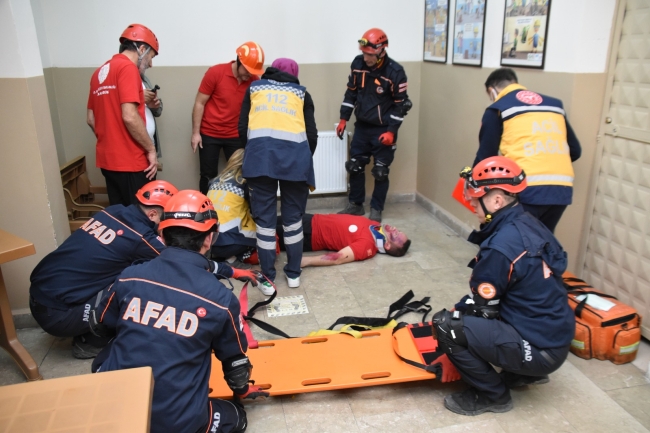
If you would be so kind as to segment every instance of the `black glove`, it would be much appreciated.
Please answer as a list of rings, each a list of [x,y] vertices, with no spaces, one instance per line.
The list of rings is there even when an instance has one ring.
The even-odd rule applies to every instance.
[[[237,398],[242,399],[251,399],[253,400],[259,397],[264,398],[269,397],[271,394],[261,389],[260,386],[254,385],[254,381],[251,381],[251,385],[247,385],[246,391],[240,394],[236,392],[234,394]]]

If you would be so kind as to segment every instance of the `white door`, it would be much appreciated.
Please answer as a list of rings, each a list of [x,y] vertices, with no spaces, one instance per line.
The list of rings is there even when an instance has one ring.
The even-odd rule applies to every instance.
[[[594,179],[596,184],[586,250],[584,254],[584,279],[593,285],[615,296],[620,300],[636,308],[645,321],[642,331],[645,338],[650,338],[650,0],[628,0],[621,2],[611,50],[608,85],[601,129],[602,150]]]

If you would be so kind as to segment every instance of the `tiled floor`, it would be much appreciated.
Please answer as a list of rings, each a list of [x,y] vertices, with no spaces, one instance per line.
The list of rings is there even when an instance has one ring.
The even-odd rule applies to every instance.
[[[516,409],[504,414],[486,414],[476,417],[459,416],[446,410],[443,405],[444,395],[463,388],[462,383],[446,384],[428,381],[332,392],[313,393],[271,398],[248,405],[249,432],[438,432],[480,431],[484,433],[497,432],[647,432],[650,427],[650,383],[645,373],[650,361],[650,346],[645,341],[636,363],[618,366],[605,361],[583,360],[572,355],[559,370],[552,375],[550,384],[524,388],[512,392]],[[299,336],[330,325],[336,318],[346,315],[385,316],[389,305],[411,288],[418,299],[430,295],[433,311],[451,305],[467,292],[467,282],[470,272],[466,265],[477,249],[456,235],[417,204],[413,202],[389,205],[383,219],[403,230],[414,240],[410,251],[403,259],[380,255],[373,259],[331,268],[308,268],[304,270],[300,289],[289,289],[284,279],[278,277],[279,296],[304,294],[310,314],[267,319],[263,311],[256,315],[292,335]],[[41,372],[45,379],[87,373],[91,362],[72,359],[69,339],[57,339],[35,328],[19,330],[19,338],[40,365]],[[23,382],[24,378],[6,353],[0,350],[0,385]],[[255,335],[259,340],[274,338],[253,326]],[[261,293],[252,290],[251,302],[263,299]],[[412,314],[403,317],[404,321],[416,322],[420,317]],[[277,267],[281,269],[284,256],[280,256]],[[236,283],[235,290],[237,294],[241,285]]]

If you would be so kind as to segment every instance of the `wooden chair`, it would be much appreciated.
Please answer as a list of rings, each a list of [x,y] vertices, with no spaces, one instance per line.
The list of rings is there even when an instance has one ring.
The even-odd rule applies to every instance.
[[[91,185],[87,174],[85,156],[80,156],[59,167],[61,175],[69,222],[71,231],[76,230],[97,212],[108,206],[108,201],[102,200],[103,201],[96,200],[95,194],[107,194],[106,186],[95,186]]]

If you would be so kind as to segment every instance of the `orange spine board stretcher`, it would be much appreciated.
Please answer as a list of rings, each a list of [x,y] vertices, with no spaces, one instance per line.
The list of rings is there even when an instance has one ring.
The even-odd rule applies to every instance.
[[[394,352],[392,339],[396,338],[396,343],[402,356],[411,359],[421,359],[418,350],[408,329],[404,328],[392,333],[394,329],[384,329],[364,331],[359,339],[344,334],[276,340],[260,341],[257,349],[249,350],[247,354],[253,366],[252,377],[256,384],[268,391],[272,396],[363,387],[423,380],[435,379],[436,375],[402,362]],[[212,368],[209,383],[210,391],[209,396],[213,398],[232,398],[232,392],[224,381],[221,363],[212,356]]]

